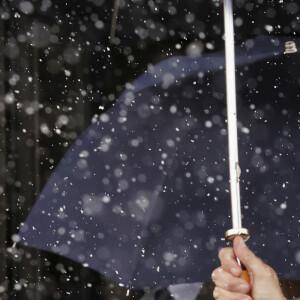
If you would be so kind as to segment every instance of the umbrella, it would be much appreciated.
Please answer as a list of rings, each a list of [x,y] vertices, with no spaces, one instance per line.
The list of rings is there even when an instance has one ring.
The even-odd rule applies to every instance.
[[[210,280],[211,271],[217,266],[216,251],[224,243],[220,238],[230,226],[229,192],[227,158],[224,89],[224,52],[217,52],[196,58],[186,57],[173,57],[153,67],[129,85],[112,108],[100,115],[75,143],[53,173],[20,231],[20,244],[53,252],[70,258],[104,274],[122,285],[133,287],[158,286]],[[298,226],[299,222],[300,192],[297,180],[299,176],[300,148],[295,137],[299,129],[298,115],[299,80],[297,63],[300,55],[288,49],[299,47],[300,39],[262,36],[253,40],[248,40],[236,49],[239,124],[240,165],[245,172],[242,183],[244,218],[249,230],[256,237],[248,243],[264,260],[275,268],[281,278],[290,279],[299,279],[300,246]]]

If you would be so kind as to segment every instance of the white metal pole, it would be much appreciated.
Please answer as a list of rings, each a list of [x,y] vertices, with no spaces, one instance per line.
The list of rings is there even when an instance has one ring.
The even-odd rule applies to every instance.
[[[229,162],[230,182],[231,203],[232,219],[232,223],[233,229],[242,228],[241,215],[240,192],[239,180],[240,174],[238,155],[238,146],[237,123],[236,98],[235,53],[234,41],[233,10],[232,0],[224,0],[224,15],[225,37],[226,82],[227,113],[228,139]]]

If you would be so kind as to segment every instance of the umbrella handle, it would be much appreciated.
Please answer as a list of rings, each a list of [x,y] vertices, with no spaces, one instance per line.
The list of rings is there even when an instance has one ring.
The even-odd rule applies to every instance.
[[[236,236],[240,236],[246,241],[248,240],[250,236],[249,231],[245,228],[235,228],[228,230],[225,234],[225,238],[229,241],[233,242],[233,241]],[[237,257],[237,261],[242,268],[242,274],[240,278],[244,279],[245,280],[250,284],[250,277],[248,272],[245,266],[240,262],[238,258]]]
[[[247,270],[243,264],[241,264],[242,270],[242,274],[240,278],[244,279],[246,281],[250,284],[250,278],[249,274]]]
[[[242,263],[241,265],[242,269],[242,273],[240,277],[242,279],[243,279],[250,284],[250,278],[249,273],[246,268]],[[249,293],[246,294],[250,296],[251,296],[251,295],[250,291]]]

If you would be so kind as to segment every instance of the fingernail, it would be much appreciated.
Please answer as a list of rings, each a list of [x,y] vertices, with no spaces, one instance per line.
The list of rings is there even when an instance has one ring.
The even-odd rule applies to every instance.
[[[218,290],[218,288],[215,288],[213,292],[213,296],[216,297],[219,295]],[[247,300],[248,300],[248,299],[247,298]]]
[[[236,268],[231,268],[230,271],[232,274],[232,275],[237,276],[239,275],[239,270]]]
[[[239,290],[243,293],[247,291],[248,289],[248,285],[244,284],[242,284],[239,286]]]

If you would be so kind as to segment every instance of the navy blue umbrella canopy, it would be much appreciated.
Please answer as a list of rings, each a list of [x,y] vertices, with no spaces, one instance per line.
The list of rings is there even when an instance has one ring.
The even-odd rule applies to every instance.
[[[231,228],[228,171],[224,63],[224,52],[217,52],[196,58],[186,57],[173,57],[153,67],[127,87],[113,107],[99,116],[73,145],[53,173],[20,231],[20,244],[56,253],[83,264],[128,287],[140,288],[192,282],[209,281],[212,270],[218,265],[217,250],[225,245],[223,238],[225,231]],[[300,185],[299,102],[300,92],[299,53],[285,54],[285,43],[292,38],[260,37],[236,48],[240,163],[242,171],[241,184],[243,223],[249,230],[252,236],[248,244],[263,260],[273,266],[281,279],[300,279],[300,243],[299,230],[300,208]],[[296,46],[300,47],[300,39],[293,39]]]

